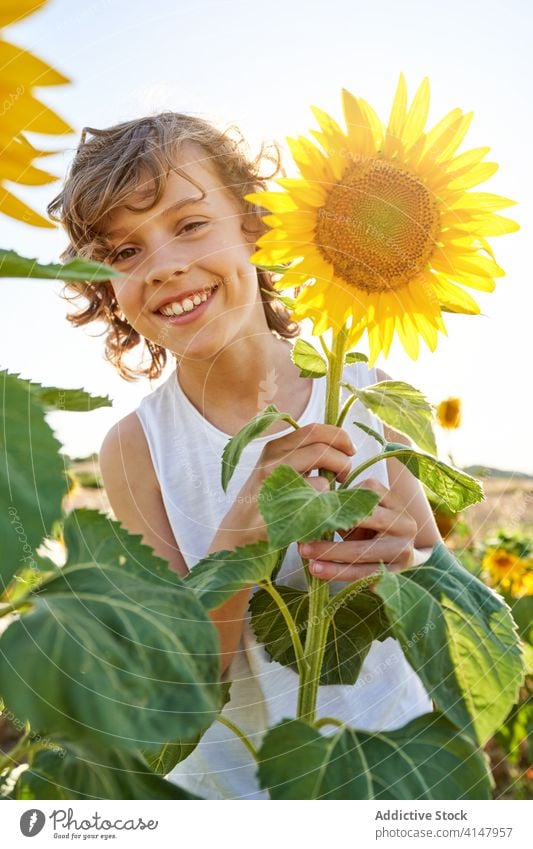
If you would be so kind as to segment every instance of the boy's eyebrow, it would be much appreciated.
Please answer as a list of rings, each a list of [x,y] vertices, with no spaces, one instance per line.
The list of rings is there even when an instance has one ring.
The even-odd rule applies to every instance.
[[[205,194],[202,194],[181,199],[164,210],[160,214],[157,218],[165,218],[177,211],[181,208],[190,204],[198,203],[205,199]],[[110,231],[105,235],[109,239],[114,238],[130,232],[130,228],[124,227]]]

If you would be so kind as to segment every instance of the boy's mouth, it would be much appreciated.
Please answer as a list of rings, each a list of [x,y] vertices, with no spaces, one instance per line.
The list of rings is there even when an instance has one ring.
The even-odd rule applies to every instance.
[[[219,287],[220,283],[215,281],[211,286],[188,293],[184,296],[176,295],[172,301],[168,301],[158,308],[157,313],[167,317],[179,316],[184,314],[193,312],[209,299]]]

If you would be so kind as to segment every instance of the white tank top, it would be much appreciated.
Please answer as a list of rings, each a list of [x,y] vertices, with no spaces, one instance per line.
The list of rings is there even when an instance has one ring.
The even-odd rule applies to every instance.
[[[278,434],[258,437],[247,446],[225,494],[221,485],[221,464],[222,452],[230,437],[206,420],[185,395],[179,383],[177,372],[173,374],[141,403],[136,411],[142,424],[168,516],[178,546],[189,569],[205,556],[222,519],[252,470],[265,443],[293,430],[290,426]],[[329,685],[318,688],[317,716],[333,716],[361,730],[392,730],[431,710],[432,703],[420,679],[408,663],[397,640],[373,641],[356,685]],[[224,707],[223,714],[240,728],[258,748],[265,730],[286,718],[295,717],[298,688],[298,673],[269,659],[263,646],[257,642],[247,619],[240,645],[224,678],[232,681],[230,702]],[[206,799],[269,799],[268,794],[260,789],[256,777],[256,765],[245,746],[227,727],[215,720],[190,756],[176,766],[166,778]],[[352,459],[352,468],[379,452],[378,442],[351,423],[356,419],[383,435],[382,423],[356,401],[343,424],[358,451]],[[307,582],[295,542],[288,549],[276,582],[306,590]],[[298,423],[324,422],[325,379],[313,380],[311,397]],[[344,381],[360,387],[377,382],[376,371],[358,363],[345,366]],[[381,461],[364,472],[356,482],[372,476],[388,486],[386,463]],[[333,593],[347,585],[340,582],[329,582]],[[336,731],[332,725],[321,729],[326,734]],[[259,410],[271,402],[270,398],[259,403]],[[342,404],[350,393],[342,388]]]

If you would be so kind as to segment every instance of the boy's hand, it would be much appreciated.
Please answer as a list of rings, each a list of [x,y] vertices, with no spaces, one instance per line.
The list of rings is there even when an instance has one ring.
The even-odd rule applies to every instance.
[[[367,479],[356,486],[372,490],[382,495],[380,501],[372,513],[356,526],[348,531],[339,530],[344,542],[337,542],[320,540],[298,544],[300,555],[310,561],[309,566],[311,573],[322,579],[342,581],[350,583],[377,572],[382,561],[390,571],[399,571],[415,565],[415,540],[418,530],[416,522],[405,509],[398,496],[375,479]]]

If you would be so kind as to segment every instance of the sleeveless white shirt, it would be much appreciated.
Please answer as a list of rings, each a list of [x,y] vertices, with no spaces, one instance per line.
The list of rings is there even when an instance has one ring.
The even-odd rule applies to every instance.
[[[251,473],[266,442],[292,431],[290,426],[278,434],[255,438],[245,449],[225,494],[221,485],[221,457],[229,437],[205,419],[181,389],[177,373],[173,372],[169,378],[141,402],[136,411],[144,430],[165,508],[178,546],[189,569],[206,555],[213,537],[246,479]],[[356,684],[320,686],[318,694],[317,716],[333,716],[361,730],[392,730],[431,710],[432,703],[420,679],[405,659],[399,643],[394,638],[373,642]],[[232,681],[230,701],[222,713],[242,730],[258,748],[265,731],[282,720],[296,715],[298,676],[293,670],[270,660],[263,646],[257,642],[247,618],[239,648],[224,678]],[[215,720],[192,754],[176,766],[166,778],[206,799],[268,799],[268,794],[259,788],[254,760],[242,742],[225,726]],[[352,468],[379,452],[380,445],[352,423],[357,420],[383,435],[382,423],[357,401],[351,408],[343,425],[358,450],[352,459]],[[305,590],[307,582],[297,547],[295,542],[288,549],[277,579],[278,583]],[[313,380],[311,398],[297,422],[301,425],[324,421],[325,379]],[[361,388],[377,381],[376,371],[358,363],[345,366],[344,381]],[[381,461],[356,478],[356,482],[372,477],[388,486],[386,463]],[[340,582],[330,582],[332,594],[347,586]],[[258,410],[275,401],[275,397],[260,401]],[[327,735],[337,729],[326,725],[321,731]],[[342,388],[341,405],[349,394],[348,389]]]

